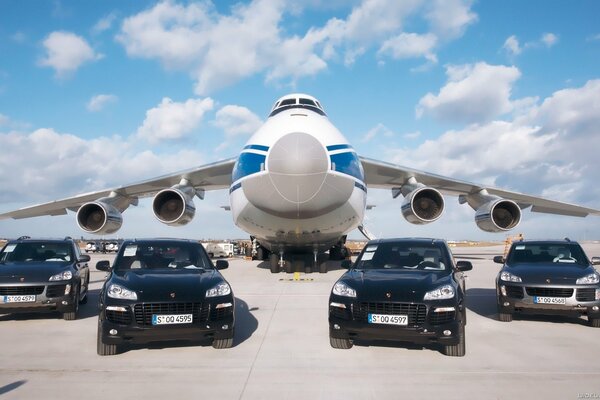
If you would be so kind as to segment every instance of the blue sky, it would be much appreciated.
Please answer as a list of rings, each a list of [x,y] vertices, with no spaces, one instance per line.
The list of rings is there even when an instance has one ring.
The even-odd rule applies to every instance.
[[[594,1],[554,2],[551,7],[544,1],[340,1],[247,1],[241,2],[59,1],[5,0],[0,3],[0,206],[0,212],[130,182],[235,156],[277,98],[289,92],[306,92],[319,98],[334,123],[362,155],[475,182],[600,208],[600,190],[595,179],[600,163],[596,153],[600,147],[600,27],[597,22],[600,4]],[[425,226],[412,226],[401,217],[400,204],[387,191],[370,190],[369,202],[378,206],[368,213],[367,225],[379,236],[440,236],[449,239],[504,239],[504,234],[485,234],[475,227],[472,210],[447,197],[447,212],[438,222]],[[196,219],[183,229],[164,226],[152,218],[148,199],[125,213],[121,236],[245,237],[220,206],[228,203],[226,193],[210,193],[197,207]],[[529,237],[600,238],[600,220],[544,216],[526,211],[517,231]],[[0,236],[37,235],[81,235],[72,216],[0,222]]]

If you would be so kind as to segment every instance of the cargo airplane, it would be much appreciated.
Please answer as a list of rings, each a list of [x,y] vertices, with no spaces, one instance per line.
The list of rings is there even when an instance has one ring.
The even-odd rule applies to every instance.
[[[250,138],[237,157],[129,185],[93,192],[0,214],[0,219],[12,218],[17,219],[47,215],[55,216],[67,214],[67,210],[75,212],[78,225],[87,233],[108,234],[116,232],[122,225],[122,214],[130,205],[138,205],[138,198],[153,197],[152,206],[155,217],[164,224],[176,226],[188,224],[195,215],[194,196],[203,199],[207,190],[228,190],[234,223],[249,234],[254,244],[256,258],[270,261],[271,273],[316,268],[326,273],[328,260],[343,258],[346,235],[357,227],[368,237],[363,225],[368,190],[376,188],[390,189],[394,198],[402,196],[401,212],[409,223],[426,224],[438,220],[444,209],[444,195],[458,196],[459,203],[468,205],[475,210],[475,222],[480,229],[489,232],[507,231],[516,227],[521,220],[522,210],[531,207],[530,211],[581,217],[591,214],[600,215],[600,210],[593,209],[463,181],[359,156],[353,147],[329,120],[320,102],[314,97],[303,94],[289,94],[276,101],[266,121]]]

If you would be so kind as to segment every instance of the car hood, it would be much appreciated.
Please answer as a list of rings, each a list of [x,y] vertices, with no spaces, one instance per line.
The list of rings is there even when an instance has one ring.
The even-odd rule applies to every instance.
[[[445,284],[451,284],[451,275],[447,272],[414,272],[382,269],[380,270],[353,270],[348,272],[342,279],[342,281],[353,288],[357,290],[357,299],[360,301],[422,301],[426,292],[433,290]]]
[[[204,272],[179,270],[175,271],[169,270],[160,270],[148,272],[137,270],[129,270],[127,271],[115,271],[107,285],[113,284],[117,284],[136,292],[138,296],[138,301],[150,302],[151,301],[198,301],[204,299],[206,291],[224,280],[217,270],[209,270]]]
[[[23,283],[40,282],[44,283],[48,282],[49,278],[54,275],[62,272],[68,269],[69,262],[58,262],[24,263],[10,263],[0,264],[0,283]]]
[[[508,265],[503,269],[521,278],[523,283],[540,284],[548,284],[548,279],[553,284],[575,284],[576,280],[582,277],[586,276],[595,272],[594,268],[590,266],[586,266],[575,264],[554,264],[548,265],[536,263],[537,264],[527,264]]]

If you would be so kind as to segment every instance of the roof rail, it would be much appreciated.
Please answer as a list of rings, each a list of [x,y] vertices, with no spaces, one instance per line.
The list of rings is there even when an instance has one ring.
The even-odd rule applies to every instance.
[[[18,238],[18,240],[22,240],[31,239],[31,237],[29,236],[24,235],[26,236],[22,236]]]

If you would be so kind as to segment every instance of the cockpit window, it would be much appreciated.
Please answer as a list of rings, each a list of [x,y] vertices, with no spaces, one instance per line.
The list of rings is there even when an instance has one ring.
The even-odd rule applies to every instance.
[[[294,98],[292,99],[286,99],[281,101],[279,105],[280,106],[292,105],[296,104],[296,99]]]
[[[304,98],[300,98],[299,101],[299,103],[305,105],[316,106],[316,103],[312,100]]]

